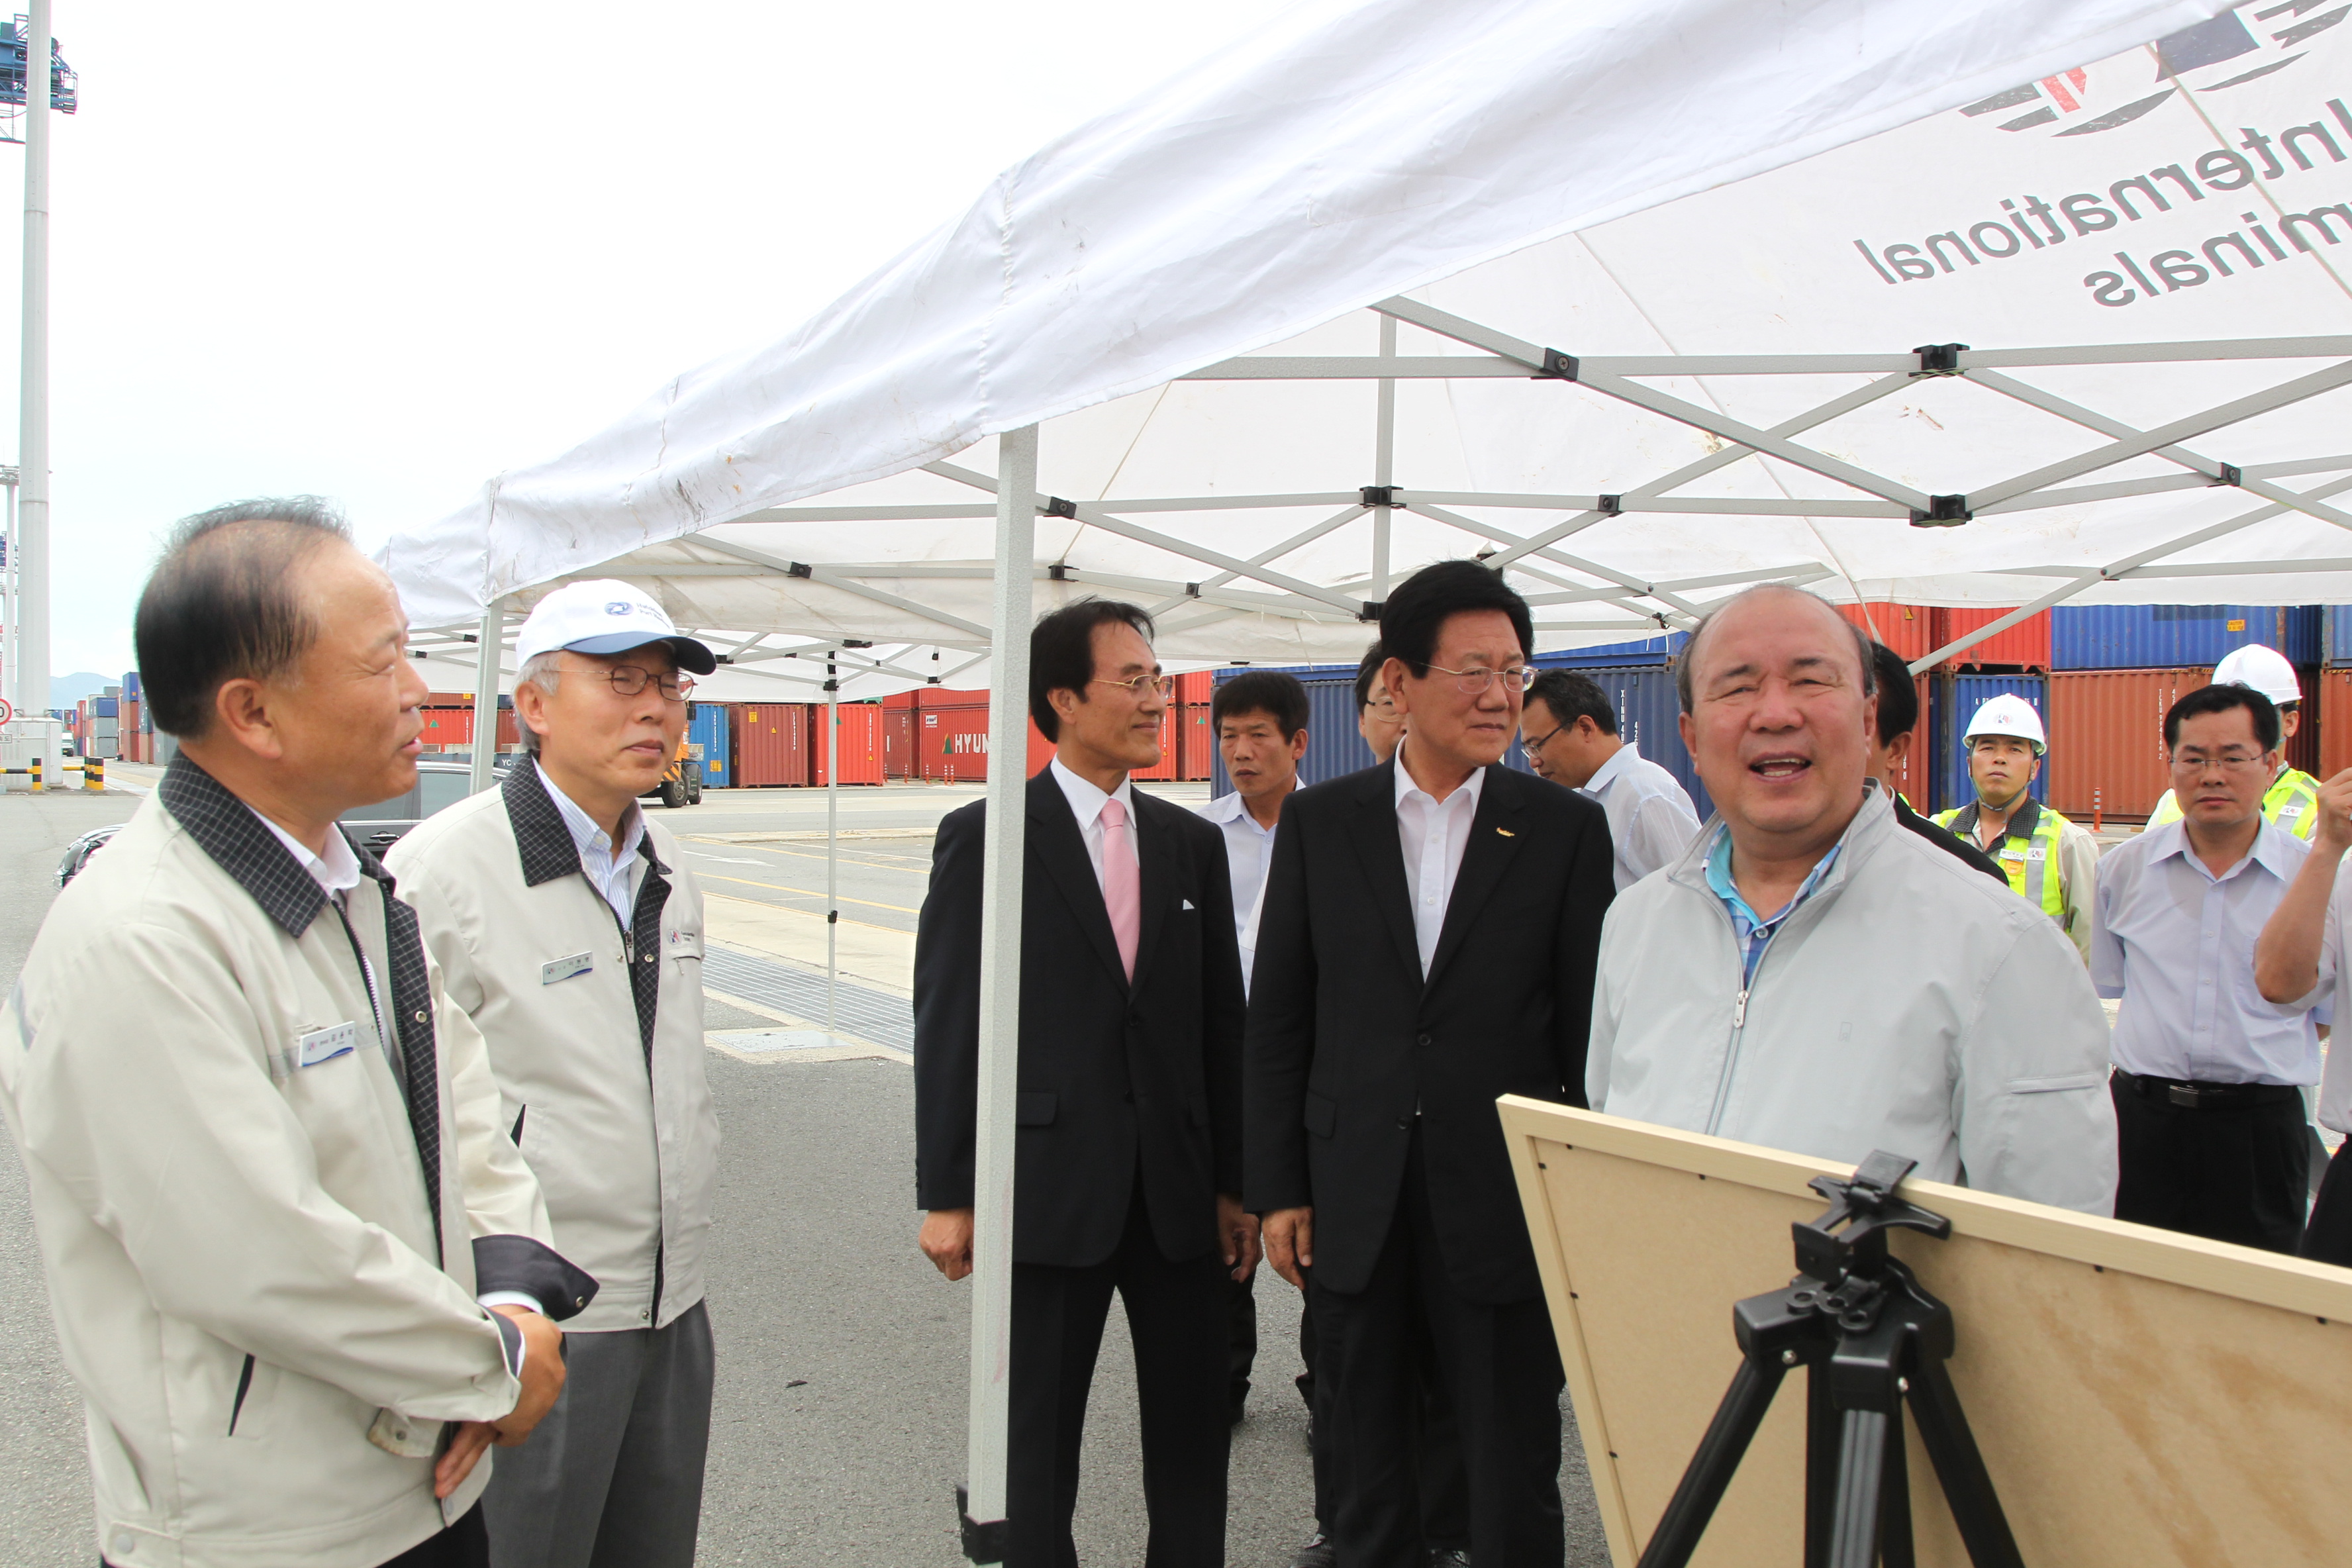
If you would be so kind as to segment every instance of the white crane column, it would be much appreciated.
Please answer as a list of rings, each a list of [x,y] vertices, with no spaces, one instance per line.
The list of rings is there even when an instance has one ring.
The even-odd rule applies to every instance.
[[[16,687],[26,714],[45,718],[51,707],[50,511],[47,313],[52,0],[29,0],[24,41],[26,52],[23,234],[23,275],[20,404],[18,543],[23,555],[17,570]],[[53,731],[45,762],[49,788],[61,784]]]
[[[965,1553],[974,1562],[1002,1561],[1008,1449],[1011,1280],[1026,782],[1027,710],[1038,436],[1033,425],[999,437],[996,536],[982,950],[975,1174],[974,1294],[971,1342],[968,1489],[963,1501]]]

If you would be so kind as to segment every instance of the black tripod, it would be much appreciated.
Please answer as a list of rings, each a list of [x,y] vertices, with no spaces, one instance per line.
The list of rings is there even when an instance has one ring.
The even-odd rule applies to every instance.
[[[1808,1368],[1805,1568],[1913,1568],[1914,1554],[1901,1404],[1906,1398],[1975,1568],[2023,1568],[2021,1559],[1944,1364],[1955,1343],[1950,1309],[1924,1290],[1906,1266],[1886,1255],[1886,1231],[1905,1226],[1946,1238],[1951,1223],[1894,1195],[1916,1162],[1875,1152],[1848,1182],[1821,1176],[1811,1183],[1832,1205],[1814,1221],[1793,1225],[1799,1277],[1782,1290],[1741,1300],[1735,1308],[1735,1331],[1744,1359],[1640,1561],[1639,1568],[1685,1568],[1790,1367]]]

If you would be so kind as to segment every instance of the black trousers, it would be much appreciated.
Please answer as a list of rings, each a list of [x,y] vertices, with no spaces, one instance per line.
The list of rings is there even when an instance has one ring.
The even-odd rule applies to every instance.
[[[2193,1109],[2144,1097],[2117,1078],[2110,1079],[2118,1132],[2118,1182],[2115,1217],[2227,1242],[2293,1254],[2302,1241],[2309,1188],[2310,1127],[2300,1093],[2280,1096],[2273,1103],[2221,1109]]]
[[[2352,1159],[2347,1159],[2347,1152],[2352,1152],[2352,1139],[2347,1139],[2329,1160],[2304,1235],[2300,1254],[2305,1258],[2342,1267],[2352,1266]]]
[[[1230,1278],[1216,1251],[1177,1263],[1160,1255],[1137,1182],[1121,1242],[1105,1263],[1084,1268],[1014,1264],[1011,1333],[1011,1437],[1007,1477],[1008,1568],[1075,1568],[1078,1561],[1072,1534],[1087,1395],[1113,1290],[1124,1303],[1137,1363],[1145,1500],[1150,1525],[1145,1568],[1223,1568],[1229,1432],[1227,1338]]]
[[[1496,1304],[1465,1300],[1444,1267],[1428,1201],[1421,1134],[1415,1127],[1392,1225],[1365,1289],[1351,1294],[1328,1289],[1309,1273],[1308,1309],[1316,1317],[1317,1425],[1328,1429],[1331,1535],[1341,1568],[1419,1568],[1424,1552],[1414,1306],[1423,1315],[1437,1373],[1458,1423],[1462,1468],[1467,1479],[1468,1551],[1479,1568],[1561,1568],[1565,1534],[1559,1489],[1562,1434],[1559,1400],[1565,1381],[1543,1298]]]
[[[1252,1384],[1251,1376],[1258,1346],[1257,1312],[1254,1291],[1261,1270],[1254,1271],[1248,1279],[1235,1283],[1228,1276],[1225,1287],[1227,1296],[1228,1396],[1230,1419],[1236,1424],[1241,1420]]]
[[[1423,1543],[1428,1551],[1467,1550],[1469,1542],[1468,1489],[1463,1465],[1460,1432],[1437,1367],[1435,1344],[1417,1293],[1411,1300],[1416,1358],[1415,1381],[1419,1394],[1415,1439]],[[1315,1313],[1301,1312],[1298,1350],[1305,1369],[1295,1381],[1309,1412],[1315,1516],[1318,1531],[1329,1536],[1337,1510],[1329,1479],[1330,1423],[1317,1405]]]

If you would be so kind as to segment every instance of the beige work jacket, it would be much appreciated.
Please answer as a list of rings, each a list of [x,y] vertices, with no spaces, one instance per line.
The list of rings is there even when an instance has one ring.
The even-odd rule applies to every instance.
[[[439,1531],[472,1505],[488,1479],[488,1457],[445,1507],[432,1496],[433,1450],[444,1422],[502,1417],[520,1396],[500,1326],[477,1301],[476,1238],[495,1237],[546,1258],[550,1227],[537,1185],[504,1134],[481,1039],[409,940],[405,963],[394,963],[383,884],[365,879],[347,896],[351,931],[306,870],[247,809],[183,755],[157,792],[57,899],[0,1021],[0,1104],[26,1166],[33,1216],[65,1361],[84,1395],[100,1552],[121,1568],[372,1568]],[[368,952],[392,1044],[381,1041],[353,942]],[[484,1279],[481,1289],[535,1281]],[[404,1082],[407,1060],[431,1068]]]
[[[719,1131],[705,1073],[702,1005],[703,901],[671,834],[649,820],[641,850],[648,857],[630,931],[582,873],[578,848],[532,763],[521,763],[500,785],[439,812],[408,834],[388,857],[456,1001],[481,1032],[503,1101],[502,1116],[544,1190],[560,1253],[598,1279],[599,1295],[568,1328],[577,1332],[662,1327],[703,1299]]]

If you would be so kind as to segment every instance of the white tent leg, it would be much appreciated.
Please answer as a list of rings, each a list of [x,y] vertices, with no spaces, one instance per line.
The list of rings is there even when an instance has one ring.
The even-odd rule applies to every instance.
[[[473,738],[468,793],[480,793],[493,783],[499,729],[498,721],[504,612],[495,605],[485,613],[478,626],[474,694]]]
[[[825,762],[827,784],[827,855],[826,859],[827,945],[826,1032],[831,1035],[837,1027],[837,876],[839,777],[837,669],[835,662],[828,658],[825,685]]]
[[[967,1493],[962,1497],[965,1554],[973,1562],[1002,1562],[1009,1429],[1009,1369],[1015,1096],[1020,1004],[1023,869],[1024,861],[1029,653],[1038,440],[1034,426],[1000,435],[992,688],[984,860],[975,1173],[974,1288]]]

